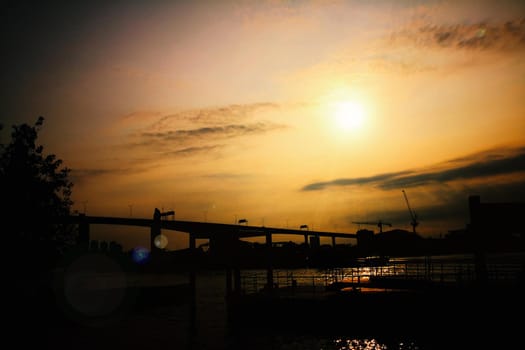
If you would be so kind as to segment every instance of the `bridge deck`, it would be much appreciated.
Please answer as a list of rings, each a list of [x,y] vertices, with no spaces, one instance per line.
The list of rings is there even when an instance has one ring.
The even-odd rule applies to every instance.
[[[217,235],[235,235],[239,237],[249,237],[264,236],[267,234],[278,234],[327,237],[346,238],[356,238],[356,234],[324,231],[315,231],[296,229],[258,226],[236,225],[228,224],[191,221],[173,220],[160,220],[160,228],[165,229],[188,233],[192,233],[197,238],[210,238]],[[59,222],[81,224],[97,224],[116,225],[133,226],[150,227],[155,223],[155,219],[131,218],[91,216],[80,216],[70,216],[56,219]]]

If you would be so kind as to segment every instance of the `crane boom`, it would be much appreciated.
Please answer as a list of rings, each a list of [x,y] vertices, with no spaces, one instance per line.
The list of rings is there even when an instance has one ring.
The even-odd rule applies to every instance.
[[[416,231],[416,227],[419,223],[417,220],[417,215],[412,209],[410,206],[405,190],[402,190],[407,206],[411,217],[411,223],[410,223],[413,229],[414,234]]]

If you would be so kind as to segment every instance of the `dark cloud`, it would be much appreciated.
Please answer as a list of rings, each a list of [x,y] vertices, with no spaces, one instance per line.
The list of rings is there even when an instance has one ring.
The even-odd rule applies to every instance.
[[[245,104],[233,104],[225,106],[210,108],[206,108],[182,111],[174,114],[163,116],[151,126],[151,129],[156,130],[162,130],[167,127],[172,128],[172,123],[183,120],[198,124],[231,124],[252,117],[258,112],[278,108],[278,104],[267,102],[259,102],[261,103]]]
[[[446,167],[447,166],[453,167],[467,163],[486,162],[494,161],[506,158],[510,156],[521,154],[525,154],[525,147],[501,147],[499,148],[495,148],[472,154],[452,159],[444,163]]]
[[[368,177],[350,178],[344,178],[323,182],[312,183],[305,186],[301,189],[305,191],[322,190],[329,187],[334,187],[364,185],[370,185],[385,190],[426,185],[436,183],[445,183],[457,180],[469,180],[481,178],[487,178],[492,176],[516,173],[525,171],[525,148],[519,148],[515,149],[510,149],[492,150],[485,152],[450,161],[445,163],[449,168],[443,168],[443,164],[438,165],[432,170],[423,170],[417,171],[413,170],[409,170],[393,173],[380,174]]]
[[[383,182],[396,177],[412,173],[412,171],[402,171],[404,172],[389,173],[381,174],[368,177],[350,178],[343,178],[325,182],[318,182],[309,184],[303,187],[302,191],[309,191],[320,190],[324,189],[328,187],[337,186],[347,186],[360,185],[375,184]]]
[[[387,179],[378,185],[383,189],[390,189],[423,185],[434,183],[444,183],[455,180],[483,178],[498,175],[502,175],[525,171],[525,153],[512,156],[507,158],[476,162],[471,164],[451,169],[441,171],[429,172],[408,176],[404,176]]]
[[[165,141],[178,141],[182,142],[194,138],[199,138],[203,137],[216,139],[221,138],[228,138],[251,134],[258,134],[284,127],[283,126],[265,122],[256,122],[258,123],[246,124],[233,124],[218,126],[200,127],[202,128],[175,130],[171,130],[160,132],[143,132],[140,136],[147,139],[157,139]]]
[[[164,152],[163,154],[167,156],[190,156],[196,154],[213,151],[219,149],[223,147],[223,145],[211,145],[209,146],[203,146],[199,147],[197,146],[184,148],[172,151]]]
[[[393,42],[408,43],[416,46],[450,48],[468,49],[489,50],[520,50],[525,49],[525,18],[518,18],[506,22],[490,23],[483,22],[472,24],[461,24],[444,26],[442,25],[435,25],[413,26],[393,34],[391,38]]]

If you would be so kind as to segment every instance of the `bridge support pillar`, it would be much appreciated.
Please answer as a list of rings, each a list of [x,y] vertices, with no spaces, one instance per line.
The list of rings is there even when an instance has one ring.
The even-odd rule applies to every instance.
[[[150,236],[150,253],[152,257],[158,255],[159,248],[155,245],[155,238],[161,234],[161,213],[159,209],[155,208],[153,218],[153,222],[151,227]]]
[[[228,246],[230,253],[229,257],[225,260],[226,266],[226,291],[228,295],[237,296],[241,294],[241,281],[240,264],[239,237],[233,236],[228,239]]]
[[[240,237],[236,233],[232,239],[232,247],[233,255],[232,253],[233,276],[233,283],[234,293],[237,295],[241,295],[241,274],[240,270],[241,262],[241,250]]]
[[[272,237],[270,232],[266,232],[266,244],[267,266],[267,286],[268,290],[272,289],[274,285],[273,279],[273,275],[272,248]]]
[[[196,287],[196,239],[194,234],[190,233],[189,236],[189,245],[191,257],[190,262],[190,266],[189,281],[191,289],[192,295],[193,296],[195,295]]]
[[[335,249],[336,243],[336,237],[334,236],[330,237],[332,238],[332,247],[334,247]]]
[[[488,238],[487,240],[487,230],[481,223],[484,212],[481,208],[480,196],[469,196],[470,225],[470,229],[473,233],[473,242],[475,265],[475,271],[476,281],[481,287],[485,284],[488,278],[488,274],[486,256]]]
[[[309,242],[308,241],[308,234],[304,234],[304,242],[307,247],[308,245]]]

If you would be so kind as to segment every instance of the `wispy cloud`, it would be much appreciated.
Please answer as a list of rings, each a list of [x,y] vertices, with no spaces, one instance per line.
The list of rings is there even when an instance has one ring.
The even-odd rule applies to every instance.
[[[412,171],[403,171],[400,172],[380,174],[368,177],[348,178],[342,178],[328,181],[324,182],[317,182],[309,184],[303,187],[302,191],[309,191],[322,190],[328,187],[364,185],[370,184],[373,185],[394,179],[398,177],[412,173]]]
[[[464,23],[459,20],[446,22],[435,19],[414,20],[393,30],[384,36],[375,48],[370,48],[369,54],[361,58],[375,72],[390,72],[406,74],[455,70],[495,61],[495,58],[506,60],[521,57],[525,52],[525,17],[517,18],[507,17],[507,20],[478,21],[473,23]]]
[[[256,122],[258,123],[244,124],[233,124],[218,126],[213,126],[190,129],[174,130],[170,130],[162,132],[144,132],[139,135],[146,140],[151,139],[155,139],[163,141],[176,141],[183,143],[195,138],[211,138],[215,139],[236,137],[246,135],[257,134],[262,133],[284,127],[283,126],[267,122]]]
[[[234,104],[210,108],[190,109],[171,114],[163,114],[158,111],[139,110],[122,116],[107,130],[113,139],[121,141],[113,147],[119,156],[115,161],[106,159],[97,159],[86,167],[72,170],[71,176],[75,183],[80,183],[103,176],[126,175],[142,172],[146,172],[161,166],[165,166],[167,161],[187,160],[189,158],[206,161],[225,157],[231,145],[235,146],[238,138],[246,137],[253,138],[288,127],[284,124],[273,122],[266,112],[272,113],[282,107],[278,104],[267,102],[249,104]]]
[[[209,145],[211,146],[191,147],[190,147],[179,149],[172,151],[168,151],[163,153],[163,155],[168,156],[190,156],[196,154],[209,152],[220,149],[221,148],[225,146],[223,145]]]
[[[387,173],[375,175],[367,177],[349,178],[343,178],[322,182],[317,182],[306,185],[301,190],[306,191],[323,190],[332,187],[340,187],[366,185],[370,185],[383,190],[427,185],[437,183],[445,183],[458,180],[470,180],[487,178],[493,176],[512,174],[525,171],[525,147],[511,149],[500,149],[492,150],[458,159],[452,160],[443,164],[438,164],[434,167],[430,169],[408,170],[392,173]]]
[[[210,108],[193,109],[181,111],[160,117],[153,123],[149,127],[150,130],[162,130],[173,127],[174,123],[187,122],[200,125],[219,124],[229,124],[236,123],[242,120],[253,118],[260,112],[277,109],[280,108],[278,104],[267,102],[247,104],[234,104]]]
[[[378,185],[383,189],[392,189],[397,188],[418,186],[433,183],[441,183],[459,180],[465,180],[490,177],[490,176],[503,175],[525,171],[525,153],[524,153],[506,158],[486,161],[482,161],[456,168],[441,171],[429,172],[407,176],[403,176],[389,179]]]
[[[480,22],[472,24],[443,25],[437,24],[414,24],[402,30],[393,33],[390,39],[392,43],[410,45],[425,48],[443,48],[473,50],[525,50],[525,18],[518,18],[502,22]]]
[[[279,124],[265,119],[266,112],[280,108],[277,104],[266,102],[250,104],[235,104],[211,108],[187,110],[167,115],[156,115],[152,113],[137,113],[125,117],[125,121],[136,120],[136,127],[127,136],[126,148],[134,149],[135,154],[154,154],[157,160],[159,156],[172,158],[202,155],[218,154],[237,138],[245,136],[254,137],[287,127],[283,124]],[[145,125],[141,119],[142,115],[149,120]]]

